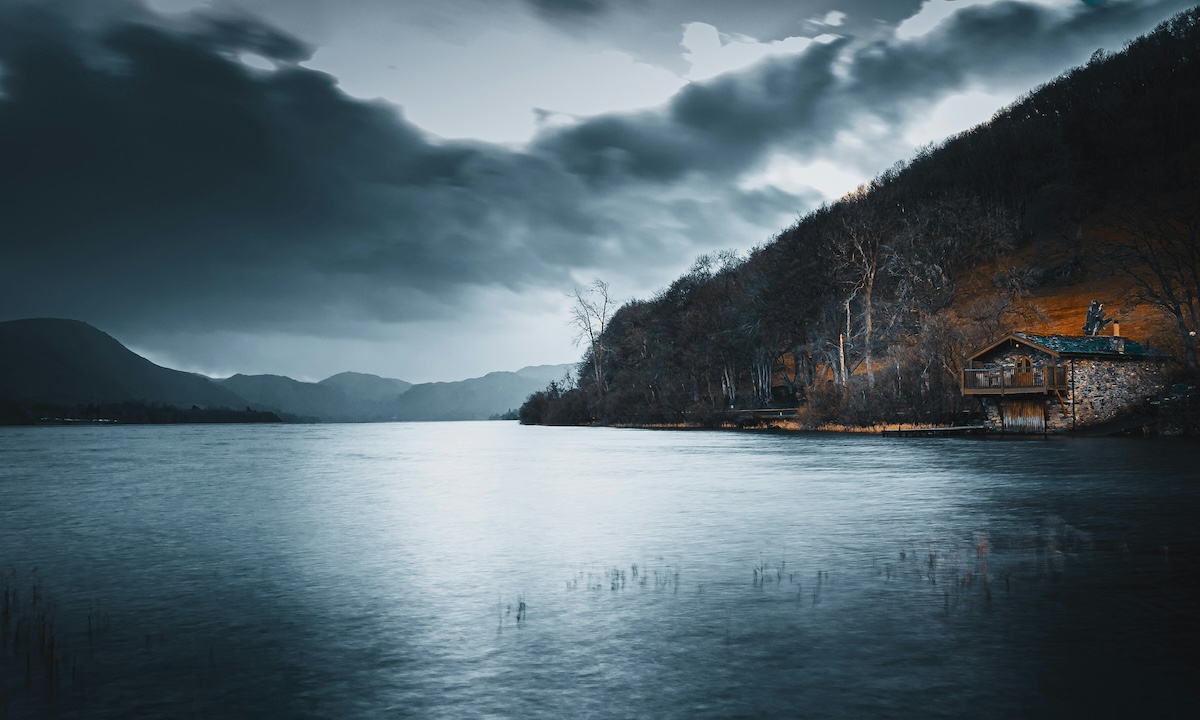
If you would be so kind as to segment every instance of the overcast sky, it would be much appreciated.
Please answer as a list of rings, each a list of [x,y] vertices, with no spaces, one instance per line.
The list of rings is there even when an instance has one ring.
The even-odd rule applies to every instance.
[[[836,199],[922,145],[987,120],[998,108],[1103,48],[1113,50],[1193,2],[1181,0],[742,0],[0,0],[0,318],[63,317],[85,320],[163,365],[210,374],[275,373],[313,381],[346,369],[420,381],[452,380],[530,365],[576,361],[565,294],[599,276],[621,297],[647,297],[683,272],[700,252],[757,246],[823,201]]]

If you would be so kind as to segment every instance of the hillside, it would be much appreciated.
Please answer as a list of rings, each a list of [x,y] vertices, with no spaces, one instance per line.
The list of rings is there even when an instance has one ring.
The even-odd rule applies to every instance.
[[[308,383],[273,375],[238,375],[219,382],[244,397],[256,407],[283,413],[292,417],[338,422],[481,420],[517,407],[533,392],[545,386],[549,379],[560,379],[573,367],[569,365],[550,365],[523,368],[515,372],[495,372],[482,377],[453,382],[411,384],[403,381],[358,373],[342,373],[317,383]]]
[[[573,365],[534,366],[461,381],[413,385],[402,380],[352,372],[340,373],[315,384],[277,375],[237,375],[219,380],[161,367],[127,349],[116,339],[81,321],[53,319],[28,319],[0,323],[0,403],[12,417],[21,420],[35,407],[58,417],[91,420],[101,417],[119,418],[123,421],[236,422],[278,419],[266,413],[277,413],[294,420],[346,422],[453,420],[485,419],[518,407],[529,394],[572,371]],[[249,408],[263,413],[238,416],[186,410],[194,406],[203,409],[231,408],[239,411]],[[148,406],[169,405],[187,412],[171,413]],[[104,413],[87,410],[85,406],[104,406]]]
[[[1121,331],[1173,354],[1172,373],[1200,375],[1198,336],[1200,317],[1200,138],[1194,130],[1200,111],[1200,7],[1180,14],[1115,54],[1103,52],[996,112],[992,120],[923,150],[837,202],[817,209],[746,256],[726,251],[700,257],[690,270],[651,299],[631,301],[618,310],[581,361],[600,371],[585,373],[578,389],[540,393],[522,408],[522,422],[717,423],[731,408],[798,407],[809,423],[960,422],[979,406],[962,398],[959,370],[966,355],[1011,331],[1081,334],[1087,305],[1097,299],[1121,322]]]
[[[576,364],[558,364],[556,365],[544,365],[524,367],[514,372],[518,375],[541,382],[543,386],[553,381],[561,381],[566,377],[574,376],[576,368]]]
[[[161,367],[132,352],[109,335],[83,322],[63,319],[25,319],[0,323],[0,398],[17,402],[39,402],[71,406],[76,405],[131,402],[189,407],[242,409],[249,404],[240,395],[201,376]]]
[[[402,394],[412,387],[412,383],[392,378],[384,378],[376,375],[354,372],[343,372],[320,381],[318,385],[335,388],[350,400],[365,403],[373,403]]]
[[[364,422],[375,421],[385,417],[384,405],[407,391],[413,385],[401,380],[354,372],[343,372],[316,383],[299,381],[285,376],[273,375],[235,375],[217,382],[249,400],[254,406],[302,419],[339,422]]]
[[[358,420],[356,404],[349,400],[342,391],[334,387],[299,381],[285,376],[273,375],[237,375],[217,381],[222,386],[245,398],[253,407],[280,413],[300,419],[335,421]]]
[[[408,391],[380,407],[381,419],[394,420],[430,420],[439,421],[462,420],[484,420],[520,406],[530,394],[543,388],[547,382],[543,378],[545,374],[527,368],[517,372],[494,372],[483,377],[454,382],[425,383],[412,386]],[[562,373],[556,373],[556,377],[562,378]]]

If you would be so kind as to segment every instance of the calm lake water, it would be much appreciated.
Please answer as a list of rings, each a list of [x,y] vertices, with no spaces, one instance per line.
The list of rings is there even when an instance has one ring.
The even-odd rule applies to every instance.
[[[0,584],[16,595],[0,660],[0,717],[346,718],[441,717],[1193,717],[1200,693],[1200,446],[1182,441],[1104,440],[998,441],[521,427],[496,422],[432,424],[7,428],[0,431]],[[36,582],[56,640],[53,685],[37,650],[14,652],[13,628],[21,616],[38,627],[30,595]]]

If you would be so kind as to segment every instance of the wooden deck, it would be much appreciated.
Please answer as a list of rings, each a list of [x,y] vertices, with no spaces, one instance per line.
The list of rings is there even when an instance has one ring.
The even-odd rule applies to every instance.
[[[962,371],[963,395],[994,395],[1047,394],[1069,390],[1069,381],[1067,369],[1060,367],[1035,368],[1032,372],[1017,372],[1011,369],[985,369],[967,368]]]

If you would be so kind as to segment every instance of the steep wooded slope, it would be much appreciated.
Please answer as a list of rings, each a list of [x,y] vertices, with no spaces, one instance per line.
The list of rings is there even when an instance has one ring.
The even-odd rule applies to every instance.
[[[1114,55],[1098,51],[1086,65],[1065,73],[998,112],[990,121],[922,151],[840,201],[814,211],[745,258],[728,252],[703,257],[684,275],[654,297],[622,306],[583,360],[602,365],[601,382],[585,375],[578,390],[559,399],[573,421],[630,422],[691,421],[739,407],[803,405],[816,420],[861,423],[883,420],[954,422],[972,408],[961,397],[958,371],[967,353],[1012,329],[1079,333],[1088,301],[1099,298],[1121,313],[1124,331],[1175,350],[1181,361],[1190,338],[1186,321],[1164,326],[1164,307],[1148,304],[1129,271],[1144,271],[1147,263],[1125,252],[1136,234],[1164,229],[1177,234],[1184,252],[1170,262],[1187,266],[1200,240],[1200,143],[1195,118],[1200,117],[1200,8],[1182,13]],[[1194,319],[1199,292],[1183,290]]]

